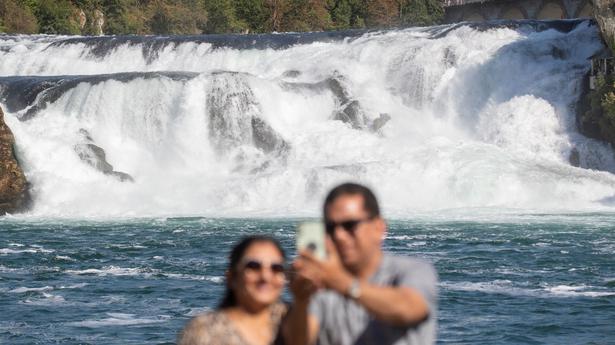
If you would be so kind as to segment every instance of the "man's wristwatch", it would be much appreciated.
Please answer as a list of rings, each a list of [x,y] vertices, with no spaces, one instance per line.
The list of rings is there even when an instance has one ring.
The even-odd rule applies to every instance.
[[[356,279],[353,279],[348,289],[347,294],[349,297],[355,300],[359,299],[359,298],[361,294],[360,284],[359,280],[355,278]]]

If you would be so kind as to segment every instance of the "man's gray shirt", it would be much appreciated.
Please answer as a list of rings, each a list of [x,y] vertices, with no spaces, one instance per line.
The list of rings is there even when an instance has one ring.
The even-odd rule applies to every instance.
[[[311,301],[309,308],[309,313],[318,319],[320,328],[318,339],[318,345],[366,345],[370,344],[387,345],[430,345],[435,343],[437,323],[437,275],[432,265],[421,260],[412,258],[384,255],[380,266],[376,273],[369,279],[370,283],[382,286],[392,286],[409,287],[419,292],[427,302],[429,309],[429,315],[427,319],[418,325],[408,326],[393,326],[377,320],[368,313],[366,309],[351,299],[332,291],[323,291],[316,294]]]

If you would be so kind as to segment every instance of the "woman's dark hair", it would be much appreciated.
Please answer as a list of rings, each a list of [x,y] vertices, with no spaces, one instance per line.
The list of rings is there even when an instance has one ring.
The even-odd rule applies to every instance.
[[[370,217],[380,217],[380,210],[377,199],[372,191],[365,186],[354,183],[344,183],[332,189],[327,196],[323,206],[323,216],[326,222],[327,218],[327,207],[331,204],[339,197],[345,195],[361,195],[363,199],[365,211],[369,214]]]
[[[228,271],[230,271],[232,276],[236,275],[236,270],[238,265],[243,258],[246,251],[252,244],[259,243],[268,243],[272,244],[277,248],[284,260],[285,260],[285,253],[279,242],[275,239],[271,237],[262,235],[254,235],[252,236],[244,237],[234,246],[230,253]],[[225,294],[222,302],[218,305],[218,309],[223,309],[235,306],[237,305],[236,295],[230,286],[230,282],[227,281]]]

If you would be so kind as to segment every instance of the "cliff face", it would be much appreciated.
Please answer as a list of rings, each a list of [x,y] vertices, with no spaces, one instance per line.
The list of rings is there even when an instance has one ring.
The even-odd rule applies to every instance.
[[[4,114],[0,108],[0,215],[22,211],[27,208],[29,201],[28,183],[22,170],[15,156],[14,147],[15,140],[13,134],[4,121]]]
[[[599,25],[604,39],[611,49],[615,49],[615,0],[593,0],[594,6],[594,16]]]

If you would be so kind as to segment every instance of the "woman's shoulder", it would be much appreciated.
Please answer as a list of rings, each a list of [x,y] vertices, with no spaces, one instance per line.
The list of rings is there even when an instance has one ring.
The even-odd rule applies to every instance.
[[[225,317],[221,311],[213,311],[198,315],[191,319],[180,333],[178,339],[178,345],[207,345],[214,344],[221,339],[220,337],[229,332],[228,323],[224,319]]]

